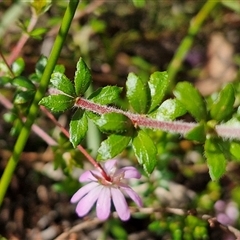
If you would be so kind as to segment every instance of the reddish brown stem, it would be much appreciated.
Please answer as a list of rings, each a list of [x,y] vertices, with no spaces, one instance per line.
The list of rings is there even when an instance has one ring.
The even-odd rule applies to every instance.
[[[17,44],[11,52],[11,55],[9,56],[8,61],[7,61],[9,65],[13,65],[12,64],[20,54],[23,48],[23,47],[29,38],[29,34],[34,28],[37,22],[38,18],[38,16],[33,12],[27,29],[27,33],[24,32],[21,37]]]
[[[92,163],[95,168],[98,169],[98,170],[106,180],[110,180],[109,176],[106,173],[102,166],[98,163],[95,160],[81,145],[78,145],[77,147],[81,153],[85,156],[90,163]],[[40,107],[40,108],[48,117],[55,125],[59,127],[62,133],[68,138],[70,138],[69,132],[59,123],[56,119],[45,107],[41,106]]]
[[[88,110],[101,115],[102,114],[110,113],[112,112],[122,114],[126,116],[133,122],[134,126],[140,126],[148,128],[156,129],[160,129],[164,131],[172,132],[180,134],[185,134],[197,126],[197,123],[189,123],[178,121],[161,121],[154,119],[149,118],[144,115],[136,114],[126,111],[112,107],[102,105],[95,103],[83,98],[77,98],[74,106],[84,109]],[[215,126],[215,130],[218,136],[224,138],[240,139],[240,127],[229,126],[222,124]]]
[[[150,128],[157,129],[183,134],[189,131],[195,127],[197,123],[188,123],[177,121],[172,122],[168,121],[160,121],[146,117],[145,115],[136,114],[111,107],[100,105],[92,102],[83,98],[77,98],[76,101],[75,106],[91,111],[98,114],[104,114],[108,113],[113,112],[125,115],[126,116],[132,121],[134,125]]]

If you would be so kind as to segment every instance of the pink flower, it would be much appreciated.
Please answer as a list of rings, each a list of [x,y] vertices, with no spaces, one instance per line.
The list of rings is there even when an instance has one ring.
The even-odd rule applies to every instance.
[[[102,220],[105,220],[109,217],[111,204],[111,198],[119,216],[121,220],[125,221],[130,218],[130,212],[124,195],[128,195],[140,208],[142,206],[142,202],[140,197],[124,182],[125,179],[134,178],[140,179],[141,175],[133,166],[124,167],[118,170],[116,167],[117,160],[109,160],[104,164],[103,168],[108,176],[109,179],[106,180],[101,174],[101,173],[95,170],[85,172],[80,176],[79,181],[82,182],[89,182],[75,193],[71,199],[71,202],[74,203],[78,202],[76,209],[77,214],[81,217],[87,214],[95,203],[96,201],[96,209],[97,217]]]

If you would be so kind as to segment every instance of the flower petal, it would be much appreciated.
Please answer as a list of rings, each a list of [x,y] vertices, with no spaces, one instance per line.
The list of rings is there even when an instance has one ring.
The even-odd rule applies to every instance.
[[[100,184],[96,182],[90,182],[92,183],[87,184],[78,190],[72,197],[70,201],[72,202],[70,203],[74,203],[78,201],[85,195],[90,191],[95,188]]]
[[[121,220],[124,221],[128,220],[130,217],[130,211],[128,207],[127,203],[123,194],[118,188],[111,188],[111,193],[113,202],[116,210]]]
[[[113,160],[109,160],[104,163],[104,167],[108,174],[109,173],[110,173],[113,168],[115,169],[115,164],[116,166],[117,160],[115,159],[111,159]]]
[[[122,184],[119,184],[120,189],[127,193],[128,196],[140,207],[144,206],[143,205],[142,200],[138,194],[131,188],[125,184],[124,183],[120,183]]]
[[[101,192],[98,199],[96,207],[97,217],[101,220],[105,220],[109,217],[111,204],[111,196],[110,189],[108,187],[104,187]]]
[[[104,187],[100,185],[93,189],[86,195],[81,199],[77,205],[76,210],[77,213],[80,217],[86,215],[90,210],[98,198],[100,193]]]
[[[94,175],[101,177],[100,173],[98,172],[100,171],[92,170],[91,171],[87,171],[81,174],[80,178],[79,179],[80,182],[85,182],[94,181],[98,181]]]
[[[141,175],[138,170],[134,167],[130,166],[126,167],[124,167],[120,169],[115,172],[114,176],[121,174],[124,172],[124,177],[125,179],[134,178],[140,179],[141,177]]]

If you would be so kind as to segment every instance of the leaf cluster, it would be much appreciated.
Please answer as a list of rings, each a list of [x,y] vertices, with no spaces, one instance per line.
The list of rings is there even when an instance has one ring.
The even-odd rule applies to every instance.
[[[235,99],[234,87],[230,84],[226,85],[216,97],[209,100],[204,99],[196,89],[189,82],[179,82],[172,93],[176,97],[164,100],[169,84],[167,72],[154,72],[147,81],[142,80],[140,77],[133,73],[129,73],[126,83],[126,96],[129,103],[129,111],[123,111],[107,105],[113,105],[119,99],[122,88],[115,86],[108,86],[98,89],[86,99],[82,98],[91,83],[91,74],[89,69],[81,57],[77,64],[75,75],[73,82],[66,77],[62,71],[57,70],[52,74],[51,81],[52,85],[59,91],[60,94],[50,95],[42,99],[39,103],[55,112],[65,111],[74,107],[78,107],[72,117],[69,130],[71,142],[75,148],[84,138],[88,129],[88,120],[91,119],[98,126],[99,130],[105,134],[110,135],[101,144],[98,151],[97,160],[104,160],[112,158],[119,154],[131,143],[134,152],[138,161],[143,167],[146,173],[150,175],[157,163],[157,152],[156,143],[149,135],[145,128],[137,126],[143,118],[146,123],[150,118],[163,123],[165,122],[170,123],[169,132],[173,129],[175,119],[189,113],[196,121],[195,127],[190,130],[182,131],[176,128],[176,132],[184,132],[184,136],[189,140],[204,144],[205,156],[207,160],[211,178],[215,180],[219,179],[224,173],[226,168],[226,159],[230,157],[239,158],[239,151],[240,146],[238,141],[230,142],[224,140],[216,134],[216,125],[229,121],[235,109],[234,103]]]

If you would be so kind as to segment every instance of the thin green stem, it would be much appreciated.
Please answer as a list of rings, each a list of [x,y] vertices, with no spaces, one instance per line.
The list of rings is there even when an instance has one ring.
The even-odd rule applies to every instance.
[[[175,77],[179,70],[181,66],[183,61],[190,49],[193,43],[195,37],[199,31],[204,21],[208,16],[210,13],[219,2],[218,0],[208,0],[204,5],[200,11],[198,13],[192,20],[189,27],[188,32],[186,36],[182,41],[175,54],[167,69],[170,82],[170,90],[172,90],[175,84]]]
[[[45,94],[49,83],[50,78],[56,64],[57,60],[59,56],[64,42],[71,24],[73,18],[78,5],[79,1],[74,0],[70,1],[63,18],[61,27],[57,36],[46,67],[43,74],[40,85],[36,93],[32,104],[29,110],[29,115],[28,113],[27,119],[19,135],[14,148],[12,156],[9,160],[1,179],[0,184],[0,207],[2,203],[7,189],[12,178],[12,176],[19,160],[19,158],[23,150],[30,133],[31,127],[33,123],[37,116],[39,108],[38,103]]]

